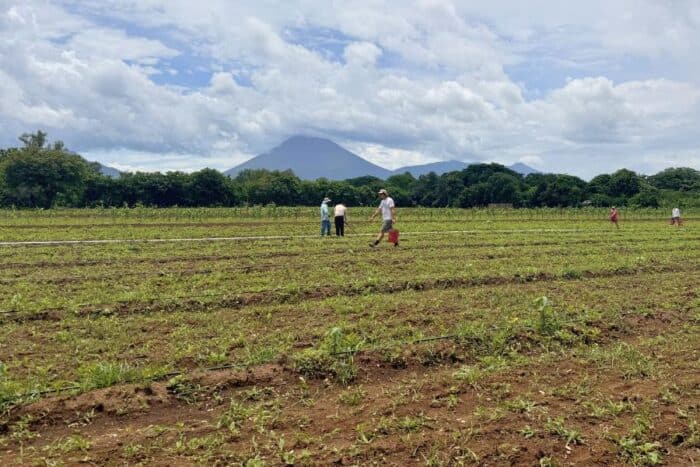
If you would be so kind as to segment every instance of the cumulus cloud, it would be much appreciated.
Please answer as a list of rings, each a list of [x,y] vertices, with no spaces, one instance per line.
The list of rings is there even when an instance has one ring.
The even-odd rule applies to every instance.
[[[344,56],[345,60],[348,64],[362,66],[373,66],[382,53],[381,49],[369,42],[354,42],[347,46],[344,51]]]
[[[0,144],[13,144],[20,133],[41,128],[80,151],[122,167],[192,170],[206,165],[226,169],[298,132],[332,137],[375,162],[391,167],[443,159],[517,161],[585,176],[625,166],[644,171],[668,163],[697,166],[697,138],[700,128],[700,64],[692,46],[700,40],[700,8],[692,1],[625,0],[612,3],[594,0],[584,5],[541,0],[521,4],[500,0],[480,4],[447,0],[349,0],[339,9],[322,0],[245,2],[166,0],[121,1],[113,0],[0,0]]]

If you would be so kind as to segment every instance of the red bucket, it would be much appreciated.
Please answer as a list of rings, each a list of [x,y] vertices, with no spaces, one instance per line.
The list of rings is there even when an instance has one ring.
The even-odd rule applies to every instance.
[[[388,234],[388,242],[393,243],[395,244],[399,242],[399,230],[397,229],[391,229]]]

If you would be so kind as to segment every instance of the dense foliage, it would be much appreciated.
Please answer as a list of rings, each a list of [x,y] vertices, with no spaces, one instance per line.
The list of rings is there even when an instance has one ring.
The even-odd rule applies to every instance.
[[[88,162],[78,155],[67,150],[61,142],[48,143],[45,133],[39,131],[35,134],[25,134],[20,137],[24,147],[0,149],[0,206],[51,208],[55,206],[78,207],[111,206],[225,206],[274,204],[279,205],[316,205],[324,197],[351,205],[371,205],[376,203],[376,191],[386,187],[400,206],[455,207],[469,207],[505,204],[517,207],[552,207],[629,205],[643,207],[676,206],[700,206],[700,172],[690,168],[670,168],[651,176],[644,176],[625,169],[595,177],[589,182],[570,175],[537,173],[524,176],[499,164],[473,164],[463,170],[439,175],[432,173],[415,178],[409,172],[383,180],[370,176],[338,181],[323,179],[301,180],[291,171],[245,170],[232,179],[213,169],[205,169],[189,174],[180,172],[156,173],[125,173],[116,179],[100,174],[99,164]]]

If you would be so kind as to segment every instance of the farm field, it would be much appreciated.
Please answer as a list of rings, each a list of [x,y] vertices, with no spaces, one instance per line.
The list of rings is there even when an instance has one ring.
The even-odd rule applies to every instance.
[[[368,247],[380,224],[367,222],[370,208],[350,209],[347,238],[318,238],[317,208],[265,208],[0,211],[0,460],[2,464],[213,465],[695,465],[700,458],[700,212],[684,211],[685,226],[669,227],[667,210],[621,210],[620,230],[609,224],[605,210],[520,210],[398,209],[401,246]]]

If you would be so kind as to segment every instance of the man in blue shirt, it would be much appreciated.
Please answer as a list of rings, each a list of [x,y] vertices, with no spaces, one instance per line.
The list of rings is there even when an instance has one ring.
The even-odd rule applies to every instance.
[[[321,219],[321,236],[325,235],[330,236],[331,228],[329,213],[328,204],[331,200],[327,197],[325,197],[322,202],[320,209]]]

